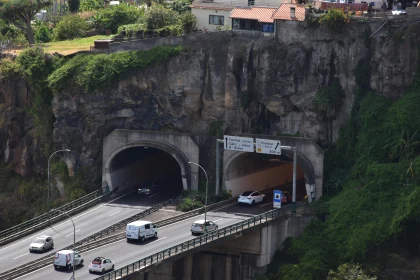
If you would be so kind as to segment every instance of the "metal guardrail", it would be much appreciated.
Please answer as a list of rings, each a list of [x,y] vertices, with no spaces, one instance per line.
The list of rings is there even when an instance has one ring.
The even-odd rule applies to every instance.
[[[27,235],[45,227],[50,224],[60,221],[67,218],[67,216],[58,212],[53,213],[45,213],[32,219],[20,224],[7,229],[0,232],[0,246],[4,245],[21,237]],[[101,202],[111,193],[108,187],[104,187],[100,189],[55,209],[72,214],[77,213]]]
[[[299,205],[289,205],[285,207],[267,212],[229,226],[213,231],[201,236],[176,245],[144,258],[123,267],[115,270],[95,279],[96,280],[109,280],[120,279],[128,275],[142,270],[165,259],[167,259],[181,253],[213,241],[236,233],[249,228],[266,223],[279,217],[283,216],[289,212],[293,212],[298,208],[305,210],[300,212],[307,212],[308,208],[311,212],[321,207],[325,207],[325,204],[301,204]]]
[[[155,212],[161,208],[172,203],[177,197],[166,201],[121,221],[75,243],[78,252],[83,252],[110,242],[125,239],[125,225],[135,220],[142,218]],[[55,254],[55,252],[34,261],[25,264],[2,273],[0,273],[0,279],[5,280],[11,280],[51,264],[51,261]],[[159,227],[161,227],[191,217],[198,215],[204,212],[204,206],[203,208],[199,208],[183,214],[153,223]],[[230,199],[210,205],[206,208],[209,210],[215,209],[232,203],[236,203],[236,199]],[[57,251],[69,249],[73,249],[73,245],[70,245]],[[111,235],[110,234],[118,231],[118,229],[124,229],[124,232]]]

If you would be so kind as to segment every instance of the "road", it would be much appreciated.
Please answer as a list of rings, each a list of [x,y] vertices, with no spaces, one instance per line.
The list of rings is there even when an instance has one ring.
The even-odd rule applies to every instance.
[[[53,228],[44,229],[40,231],[0,247],[0,272],[6,271],[23,264],[38,259],[55,251],[73,244],[73,234],[74,230],[71,221],[67,219],[54,225]],[[148,196],[139,196],[137,193],[133,192],[118,196],[105,203],[99,204],[85,211],[72,216],[76,229],[76,242],[93,234],[111,225],[142,211],[169,198],[159,194],[154,195],[149,198]],[[29,245],[35,238],[43,234],[52,236],[56,250],[50,250],[43,253],[29,253]]]
[[[93,249],[90,251],[83,253],[84,259],[84,266],[77,267],[76,274],[76,279],[94,279],[99,276],[88,272],[88,266],[93,259],[98,256],[102,256],[110,258],[115,264],[116,269],[175,245],[179,243],[187,241],[194,238],[191,234],[190,229],[191,225],[195,220],[204,219],[204,215],[200,215],[182,221],[159,228],[157,239],[151,239],[143,243],[127,243],[125,239]],[[253,206],[243,205],[235,205],[227,207],[207,213],[207,220],[212,220],[218,224],[219,229],[246,219],[258,214],[266,212],[273,209],[272,198],[267,197],[267,202],[263,204],[257,204]],[[55,271],[52,265],[46,267],[21,277],[17,279],[35,280],[40,279],[46,280],[59,279],[68,280],[71,276],[72,271]]]

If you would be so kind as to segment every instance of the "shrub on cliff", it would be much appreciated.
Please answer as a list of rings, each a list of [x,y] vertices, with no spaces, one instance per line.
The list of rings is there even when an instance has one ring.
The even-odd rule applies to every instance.
[[[56,92],[62,90],[71,88],[71,85],[80,87],[86,91],[91,92],[97,89],[105,88],[111,86],[126,73],[131,70],[139,70],[149,65],[165,61],[181,53],[183,47],[177,46],[160,46],[147,51],[133,51],[108,54],[86,55],[79,55],[69,60],[51,74],[48,78],[48,82],[51,89]]]
[[[330,30],[335,31],[337,32],[342,30],[342,28],[350,22],[350,18],[346,15],[342,9],[330,9],[327,14],[322,15],[319,20],[320,24],[324,25],[330,29]]]
[[[89,29],[89,24],[83,19],[78,15],[69,15],[62,18],[57,24],[53,32],[55,41],[70,40],[68,39],[80,38],[84,37],[86,33]]]
[[[105,31],[105,29],[111,29],[112,33],[116,33],[119,26],[128,24],[132,24],[139,20],[144,14],[144,10],[136,7],[121,4],[119,5],[115,5],[103,10],[98,11],[92,19],[95,25],[95,28],[100,31]]]

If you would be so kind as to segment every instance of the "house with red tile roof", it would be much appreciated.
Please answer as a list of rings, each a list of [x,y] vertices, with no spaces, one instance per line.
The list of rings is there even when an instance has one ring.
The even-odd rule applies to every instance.
[[[276,8],[256,7],[246,7],[242,8],[236,8],[230,13],[230,17],[232,20],[232,28],[242,30],[252,30],[266,32],[270,33],[274,33],[274,20],[272,17],[277,10]]]
[[[273,24],[273,21],[267,23],[267,16],[271,9],[277,9],[284,0],[196,0],[190,5],[191,11],[197,18],[197,28],[203,31],[208,32],[216,31],[228,27],[233,28],[233,20],[230,16],[231,12],[236,8],[244,10],[239,13],[247,14],[245,13],[251,13],[253,17],[250,21],[256,17],[257,23],[260,25]],[[251,27],[251,22],[245,24],[242,20],[242,25]],[[239,27],[241,24],[241,19],[239,18]],[[264,21],[259,21],[260,17]],[[254,9],[256,8],[265,8],[263,9]],[[252,27],[255,25],[252,22]],[[246,11],[251,10],[251,12]]]
[[[294,3],[288,2],[290,3],[281,3],[278,8],[256,7],[241,7],[233,9],[229,16],[232,20],[232,25],[233,29],[246,30],[253,30],[268,33],[274,33],[276,28],[275,29],[276,23],[284,21],[292,21],[297,22],[305,20],[306,10],[304,5]]]
[[[284,3],[279,6],[279,8],[273,13],[272,18],[273,20],[286,21],[304,21],[305,19],[306,12],[305,5],[302,5],[294,3]]]

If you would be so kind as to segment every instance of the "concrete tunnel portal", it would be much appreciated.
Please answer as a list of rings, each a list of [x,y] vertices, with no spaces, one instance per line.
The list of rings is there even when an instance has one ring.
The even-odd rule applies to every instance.
[[[256,153],[239,152],[232,155],[232,157],[227,161],[227,165],[224,172],[224,181],[226,189],[232,191],[232,197],[239,196],[242,192],[252,190],[262,191],[274,188],[285,192],[289,192],[291,197],[293,186],[293,153],[283,153],[279,156]],[[302,201],[307,193],[306,185],[315,180],[314,177],[312,166],[299,155],[296,166],[296,201]]]
[[[188,134],[117,129],[104,138],[103,151],[103,171],[102,182],[103,186],[108,185],[111,191],[127,186],[132,187],[148,176],[161,177],[168,173],[181,174],[175,181],[180,182],[174,189],[181,190],[198,190],[198,182],[204,180],[203,176],[196,165],[187,164],[190,161],[201,164],[199,155],[201,150],[193,137]],[[223,183],[221,191],[232,191],[232,196],[236,197],[246,190],[262,190],[275,188],[286,191],[292,191],[293,160],[293,152],[284,149],[280,156],[224,150],[219,164],[223,171]],[[301,200],[308,193],[309,202],[322,196],[323,166],[323,151],[312,138],[284,137],[280,139],[288,146],[297,147],[297,200]],[[125,172],[129,172],[129,176],[121,175]]]
[[[166,195],[177,195],[184,187],[182,176],[182,169],[178,161],[169,153],[159,148],[146,146],[137,146],[124,149],[115,154],[109,162],[109,184],[115,189],[132,189],[138,187],[142,182],[151,181],[159,181],[161,185],[161,191]]]

